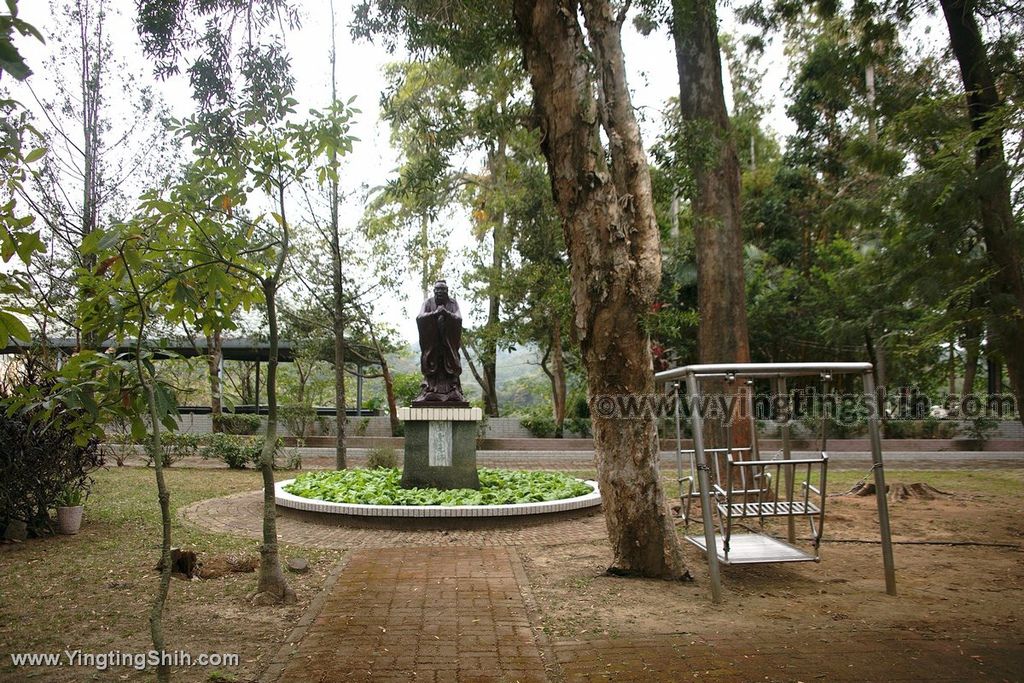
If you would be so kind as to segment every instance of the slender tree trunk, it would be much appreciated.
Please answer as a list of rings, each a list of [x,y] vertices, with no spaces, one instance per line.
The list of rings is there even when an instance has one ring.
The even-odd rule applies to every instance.
[[[555,204],[562,220],[571,267],[571,289],[574,306],[574,332],[580,343],[592,401],[605,395],[653,394],[654,388],[650,340],[642,320],[655,300],[660,280],[660,248],[647,164],[626,83],[620,31],[625,15],[614,16],[608,0],[585,0],[581,3],[589,40],[589,50],[579,20],[580,5],[573,0],[514,0],[515,19],[531,80]],[[613,552],[612,572],[680,579],[687,575],[672,519],[667,509],[660,479],[657,432],[653,415],[622,419],[595,411],[593,420],[596,461],[606,523]],[[605,129],[610,147],[604,149],[598,127]],[[599,91],[596,99],[591,78],[597,79]]]
[[[335,174],[330,183],[331,219],[331,241],[333,288],[334,358],[335,380],[336,430],[336,469],[341,470],[347,468],[346,440],[347,404],[345,388],[345,329],[344,286],[339,215],[339,180]],[[336,79],[336,54],[334,20],[334,4],[331,0],[330,7],[332,21],[331,42],[331,70],[332,102],[337,102]],[[336,153],[332,150],[330,154],[330,166],[337,169]]]
[[[162,616],[169,591],[171,572],[171,528],[172,522],[169,502],[170,498],[164,475],[164,457],[161,440],[161,428],[153,378],[146,369],[143,359],[143,342],[148,316],[145,302],[129,267],[128,274],[140,313],[139,328],[135,341],[135,361],[136,373],[145,393],[151,427],[150,446],[153,457],[161,519],[161,553],[159,565],[160,575],[157,591],[149,615],[150,634],[155,651],[161,654],[161,660],[157,666],[157,679],[159,683],[167,683],[170,679],[169,665],[163,661],[162,655],[166,650]]]
[[[263,522],[263,539],[260,547],[261,561],[257,588],[254,599],[258,604],[289,603],[296,601],[295,593],[288,585],[281,568],[278,539],[276,528],[276,500],[273,468],[277,442],[278,420],[276,385],[278,363],[279,335],[276,306],[276,295],[289,250],[289,232],[286,214],[284,183],[277,184],[278,204],[282,234],[282,239],[273,276],[264,278],[261,283],[266,306],[269,336],[269,349],[266,378],[268,414],[260,465],[264,489]]]
[[[222,405],[222,385],[220,373],[222,358],[222,334],[221,330],[215,330],[213,334],[206,335],[207,361],[211,400],[211,414],[212,428],[215,433],[221,431]]]
[[[948,385],[948,394],[956,394],[956,380],[957,376],[956,363],[956,357],[955,340],[950,340],[949,345]]]
[[[82,154],[82,179],[81,236],[83,240],[97,228],[99,209],[100,159],[102,138],[103,80],[108,57],[104,49],[105,3],[101,1],[95,14],[87,7],[78,6],[80,70],[81,118],[83,139]],[[101,341],[92,330],[85,334],[80,341],[86,348],[95,349]],[[90,253],[82,256],[82,265],[87,272],[96,268],[96,257]],[[86,300],[92,295],[88,289],[83,288],[79,293],[80,300]],[[96,21],[92,27],[90,21]]]
[[[980,132],[975,148],[975,166],[982,235],[986,248],[986,255],[996,271],[990,282],[991,343],[1000,352],[1007,367],[1018,406],[1024,405],[1024,316],[1024,263],[1020,230],[1014,220],[1008,171],[1003,148],[1003,129],[998,119],[1002,104],[974,12],[976,3],[972,0],[939,0],[949,29],[951,47],[960,67],[972,130]],[[1024,423],[1024,410],[1020,410],[1020,417]]]
[[[163,454],[160,436],[160,424],[157,412],[154,391],[151,380],[144,380],[150,418],[153,428],[150,443],[154,457],[154,468],[157,484],[159,505],[161,513],[161,543],[160,576],[157,592],[151,607],[149,618],[151,637],[155,650],[161,654],[166,650],[163,629],[162,615],[169,591],[171,572],[171,516],[169,503],[170,495],[164,477],[162,460]],[[170,680],[170,672],[168,664],[160,662],[157,667],[157,680],[163,683]],[[144,372],[140,366],[138,372]]]
[[[698,276],[698,306],[700,317],[698,329],[698,356],[701,363],[732,362],[750,362],[750,354],[746,306],[740,195],[740,167],[725,102],[715,4],[712,0],[673,0],[672,28],[680,89],[680,111],[698,146],[712,145],[705,162],[693,163],[694,190],[691,198]],[[746,419],[732,419],[733,446],[749,446],[751,442],[750,425]],[[747,392],[746,386],[730,388],[718,383],[705,383],[706,391]],[[714,434],[708,433],[710,445],[715,443]]]
[[[561,330],[561,323],[556,317],[552,322],[550,344],[542,360],[542,369],[548,377],[552,388],[552,404],[556,438],[562,438],[564,431],[564,423],[566,415],[566,381]],[[550,369],[547,363],[550,358]]]
[[[274,472],[274,458],[276,451],[278,420],[276,386],[278,359],[278,328],[276,308],[276,292],[278,287],[276,278],[265,278],[262,283],[266,306],[269,331],[269,352],[266,377],[268,414],[260,465],[264,489],[263,524],[263,541],[260,547],[261,561],[256,595],[260,602],[294,602],[295,595],[288,585],[281,568],[278,539],[276,528],[276,502]]]
[[[393,376],[390,369],[390,366],[386,359],[381,355],[381,362],[382,376],[384,384],[388,409],[391,432],[392,436],[397,436],[400,429],[400,422],[398,417]]]
[[[483,386],[484,409],[488,416],[495,417],[499,416],[496,386],[496,364],[498,335],[500,324],[500,285],[502,278],[506,237],[505,232],[505,215],[503,210],[496,217],[492,237],[492,258],[488,306],[487,333],[483,340],[483,350],[481,356],[481,364],[485,382]],[[501,140],[488,162],[492,184],[505,186],[505,141]]]

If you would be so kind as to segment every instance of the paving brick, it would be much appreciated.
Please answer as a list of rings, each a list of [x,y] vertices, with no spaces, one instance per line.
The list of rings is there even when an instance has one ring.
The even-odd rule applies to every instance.
[[[400,547],[355,550],[325,601],[320,615],[316,617],[288,660],[279,681],[323,680],[426,681],[547,681],[543,658],[535,642],[524,643],[516,625],[499,632],[499,624],[528,624],[527,610],[511,564],[512,558],[506,549],[453,547],[429,548]],[[422,608],[410,608],[409,594],[415,595]],[[456,614],[462,605],[471,606],[465,618]]]

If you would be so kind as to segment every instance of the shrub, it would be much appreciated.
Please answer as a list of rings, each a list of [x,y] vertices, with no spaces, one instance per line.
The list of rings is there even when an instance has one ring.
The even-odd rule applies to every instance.
[[[301,439],[312,436],[316,428],[323,422],[312,405],[294,403],[279,406],[278,414],[289,430],[296,438]]]
[[[964,430],[968,438],[979,442],[983,446],[991,437],[994,432],[998,429],[999,421],[995,418],[983,415],[980,415],[970,420],[966,425]]]
[[[201,438],[198,434],[174,432],[162,432],[161,437],[161,449],[163,453],[163,459],[162,463],[164,467],[170,467],[176,462],[184,458],[198,456],[201,443]],[[146,443],[147,461],[147,466],[151,465],[155,459],[148,439]]]
[[[564,429],[570,432],[577,434],[581,437],[585,438],[591,436],[591,422],[589,418],[581,417],[567,417],[564,423]]]
[[[413,399],[420,393],[422,380],[422,376],[418,373],[395,373],[393,376],[393,387],[396,403],[400,406],[406,406],[410,405]]]
[[[541,438],[548,438],[554,436],[555,432],[555,422],[549,406],[545,405],[531,406],[526,413],[520,416],[520,422],[534,437]]]
[[[360,437],[365,436],[370,421],[368,417],[364,417],[359,420],[356,424],[354,430],[354,436],[358,436]]]
[[[0,527],[5,527],[13,520],[24,521],[30,533],[37,535],[50,529],[49,510],[55,507],[60,498],[69,487],[85,492],[91,483],[90,473],[104,463],[97,438],[91,438],[83,443],[76,442],[76,434],[66,426],[67,418],[60,408],[48,417],[30,410],[15,410],[9,415],[10,397],[1,397],[0,402]],[[42,386],[44,391],[50,387]]]
[[[367,462],[366,467],[370,469],[391,469],[397,467],[397,455],[395,449],[390,447],[378,447],[370,450],[367,456]]]
[[[262,425],[262,420],[258,415],[252,414],[244,414],[224,413],[219,416],[214,416],[214,427],[215,431],[231,435],[254,435],[259,431]]]
[[[244,469],[248,464],[259,465],[265,438],[252,436],[214,433],[205,436],[203,440],[200,455],[206,459],[214,458],[220,460],[233,469]],[[279,437],[275,449],[275,453],[281,449],[283,442]]]

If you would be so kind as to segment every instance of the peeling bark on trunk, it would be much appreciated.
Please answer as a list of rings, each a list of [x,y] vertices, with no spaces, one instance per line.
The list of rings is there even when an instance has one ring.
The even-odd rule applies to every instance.
[[[693,165],[694,191],[691,199],[698,277],[698,356],[701,363],[750,362],[750,355],[746,307],[740,193],[740,169],[725,102],[715,4],[710,0],[673,0],[672,32],[675,48],[680,91],[680,111],[693,133],[701,138],[693,143],[713,145],[706,158]],[[750,424],[744,419],[732,419],[733,446],[745,447],[751,444]],[[704,387],[707,392],[747,392],[746,386],[731,388],[722,383],[707,382]],[[709,444],[721,446],[716,435],[708,432]]]
[[[1019,406],[1024,404],[1024,316],[1024,264],[1020,231],[1014,220],[1008,171],[1003,148],[1003,128],[993,123],[1002,106],[974,10],[976,3],[972,0],[940,0],[950,36],[950,44],[960,67],[972,130],[982,132],[975,146],[975,167],[981,232],[986,248],[986,256],[995,268],[989,291],[991,319],[990,328],[992,345],[999,350],[1007,367],[1013,392]],[[1024,423],[1024,409],[1019,414]]]
[[[660,280],[660,248],[647,164],[626,83],[620,33],[623,15],[614,16],[608,0],[515,0],[515,19],[534,93],[555,204],[561,217],[571,265],[571,289],[575,312],[573,326],[586,366],[590,396],[654,393],[650,341],[642,320],[654,301]],[[627,420],[595,413],[593,423],[596,458],[607,528],[614,555],[611,572],[680,579],[686,575],[679,544],[660,483],[658,442],[655,421],[650,415]],[[589,40],[589,51],[578,19],[582,9]],[[602,144],[598,128],[603,128],[609,141],[608,150]],[[591,78],[596,78],[599,92],[595,94]]]

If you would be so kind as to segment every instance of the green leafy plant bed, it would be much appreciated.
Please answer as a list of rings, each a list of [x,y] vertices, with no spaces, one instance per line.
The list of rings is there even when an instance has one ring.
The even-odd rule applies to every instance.
[[[481,485],[480,490],[464,489],[441,490],[430,488],[403,489],[400,485],[401,473],[399,469],[356,469],[326,472],[312,472],[301,475],[283,489],[299,497],[350,504],[423,506],[430,505],[459,506],[486,505],[503,505],[560,500],[586,495],[592,492],[591,487],[582,481],[560,473],[537,471],[519,471],[481,468],[478,472]]]

